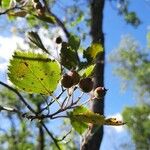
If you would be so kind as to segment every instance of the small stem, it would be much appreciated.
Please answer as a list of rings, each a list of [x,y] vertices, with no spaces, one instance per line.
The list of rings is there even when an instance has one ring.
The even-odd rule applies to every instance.
[[[4,86],[15,93],[16,94],[17,94],[19,98],[26,106],[29,110],[35,114],[36,114],[36,111],[27,103],[23,97],[17,90],[17,89],[14,88],[6,84],[1,81],[0,80],[0,84]]]
[[[52,133],[51,133],[43,122],[41,122],[41,124],[48,134],[52,139],[53,140],[55,144],[58,149],[58,150],[62,150],[61,149],[56,138],[55,139]]]

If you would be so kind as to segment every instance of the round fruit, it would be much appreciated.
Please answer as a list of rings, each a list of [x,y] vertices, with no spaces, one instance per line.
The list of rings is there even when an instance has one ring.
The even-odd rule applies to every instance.
[[[97,87],[94,91],[94,96],[98,99],[103,99],[107,91],[108,90],[104,88],[106,87]]]
[[[58,44],[62,43],[62,38],[60,36],[56,38],[56,43]]]
[[[63,76],[61,80],[61,83],[63,87],[67,88],[71,88],[73,85],[73,81],[71,77],[72,76],[70,76],[66,74],[64,75]]]
[[[83,92],[87,93],[91,91],[93,88],[93,84],[94,84],[91,78],[83,78],[85,79],[81,79],[79,83],[79,86]]]
[[[80,75],[74,70],[73,70],[68,73],[69,77],[70,75],[73,81],[73,85],[75,85],[79,83],[80,79]]]

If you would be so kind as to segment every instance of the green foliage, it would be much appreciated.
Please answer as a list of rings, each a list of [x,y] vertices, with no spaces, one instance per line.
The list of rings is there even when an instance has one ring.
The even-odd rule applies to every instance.
[[[91,77],[92,76],[94,71],[95,65],[91,65],[86,68],[80,71],[82,75],[81,76],[85,78],[87,77]]]
[[[17,51],[19,52],[15,52],[12,60],[10,61],[9,70],[8,76],[12,83],[13,83],[18,87],[23,90],[30,93],[38,93],[50,95],[56,88],[61,76],[60,75],[60,67],[57,61],[49,59],[46,55],[42,54],[37,54],[30,52],[21,52]]]
[[[82,133],[87,129],[88,125],[84,122],[80,120],[79,121],[75,118],[74,117],[74,116],[80,114],[78,113],[83,113],[87,111],[88,109],[84,107],[81,106],[76,108],[71,112],[69,113],[68,114],[70,118],[71,124],[76,131],[80,134],[84,134]]]
[[[128,12],[127,14],[126,12],[125,19],[127,23],[129,23],[134,26],[138,26],[141,22],[137,16],[135,12]]]
[[[84,58],[86,58],[88,63],[88,64],[92,64],[95,59],[97,55],[103,52],[103,48],[101,44],[97,43],[92,43],[94,44],[90,44],[92,45],[90,46],[85,50],[83,54]]]
[[[101,126],[102,125],[114,125],[116,126],[123,125],[125,124],[121,121],[119,121],[115,118],[107,118],[107,119],[102,115],[95,113],[82,106],[78,106],[80,107],[76,107],[72,112],[68,113],[68,115],[71,121],[71,123],[75,130],[80,134],[82,134],[86,129],[88,125],[89,124],[93,124]]]
[[[37,47],[42,49],[42,50],[48,54],[49,54],[48,50],[45,48],[42,42],[40,37],[39,36],[36,32],[30,31],[32,32],[28,32],[28,37],[32,43],[34,43]]]
[[[38,16],[40,15],[36,16],[35,14],[35,17],[43,21],[51,24],[55,24],[56,22],[55,18],[53,16],[49,15],[42,15]]]
[[[11,0],[2,0],[2,7],[4,8],[8,8],[11,2]]]
[[[72,50],[76,52],[79,48],[80,44],[80,40],[79,37],[75,36],[76,35],[71,35],[68,40],[69,46],[70,46]]]
[[[75,51],[71,48],[69,44],[65,42],[64,43],[63,41],[62,46],[60,54],[61,60],[61,65],[62,65],[68,69],[70,70],[71,69],[75,69],[77,67],[78,63],[78,57]]]
[[[123,112],[123,118],[126,123],[127,121],[127,125],[130,132],[135,143],[136,147],[137,150],[139,150],[143,149],[148,150],[150,147],[150,129],[149,131],[150,123],[150,106],[145,104],[145,105],[138,106],[134,107],[127,107]]]
[[[147,94],[149,95],[150,93],[150,70],[150,66],[149,53],[148,53],[140,48],[136,41],[132,38],[128,36],[126,37],[124,37],[120,43],[120,44],[116,50],[116,52],[113,52],[113,53],[110,58],[111,61],[117,63],[116,70],[115,70],[117,74],[118,75],[124,80],[122,81],[127,81],[125,82],[128,87],[130,83],[134,83],[134,89],[138,91],[138,95],[143,96],[143,99],[145,95],[146,97],[145,101],[146,99],[147,103],[149,100]],[[128,81],[133,81],[129,83]]]

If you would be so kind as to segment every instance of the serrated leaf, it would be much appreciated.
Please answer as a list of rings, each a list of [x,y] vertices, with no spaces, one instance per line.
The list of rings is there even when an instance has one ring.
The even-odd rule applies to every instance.
[[[85,69],[80,71],[81,72],[81,76],[85,78],[86,77],[91,77],[93,74],[93,72],[95,65],[91,65],[89,66]]]
[[[80,40],[77,36],[73,35],[72,34],[69,38],[68,43],[71,48],[73,51],[77,51],[79,48],[80,44]]]
[[[36,32],[30,31],[32,32],[28,32],[28,37],[32,43],[33,43],[40,48],[45,52],[48,54],[50,54],[48,50],[47,50],[43,44],[41,39],[37,33],[38,32]]]
[[[85,124],[83,125],[88,125],[88,123],[90,123],[98,125],[111,125],[115,126],[124,125],[125,123],[116,119],[117,118],[110,118],[106,119],[104,116],[93,112],[89,110],[84,107],[80,107],[82,106],[76,108],[71,112],[70,112],[68,116],[69,116],[73,127],[74,127],[76,131],[80,131],[80,124],[83,123]],[[78,126],[76,127],[75,125],[79,122]],[[76,123],[74,126],[74,122]],[[80,135],[82,133],[81,131]]]
[[[61,77],[60,75],[61,71],[60,67],[57,61],[49,59],[47,56],[47,55],[32,53],[33,52],[24,52],[18,51],[16,52],[15,52],[13,57],[10,61],[9,67],[8,68],[9,70],[8,75],[11,82],[19,88],[27,92],[32,93],[38,93],[49,95],[55,90],[59,81]]]
[[[91,46],[86,49],[83,53],[84,58],[86,58],[89,63],[93,63],[92,62],[96,57],[99,53],[103,52],[103,48],[101,44],[97,43],[93,43]]]
[[[68,69],[70,70],[71,69],[76,68],[76,67],[78,64],[78,59],[76,54],[77,53],[73,51],[71,47],[70,45],[69,47],[69,44],[65,42],[63,42],[62,45],[60,53],[61,61],[61,65],[62,65]]]

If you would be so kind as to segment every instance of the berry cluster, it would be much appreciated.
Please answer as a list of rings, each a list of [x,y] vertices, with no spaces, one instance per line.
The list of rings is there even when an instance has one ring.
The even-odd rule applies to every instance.
[[[80,76],[76,71],[72,70],[73,71],[69,71],[68,74],[64,74],[61,80],[61,83],[63,87],[67,88],[71,88],[73,86],[78,84],[81,90],[85,93],[90,93],[88,92],[92,91],[94,83],[93,83],[92,79],[88,77],[81,79],[80,80]],[[103,99],[107,91],[108,90],[104,88],[106,87],[97,87],[94,91],[94,97],[98,99]]]

